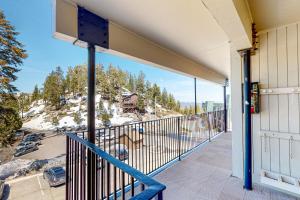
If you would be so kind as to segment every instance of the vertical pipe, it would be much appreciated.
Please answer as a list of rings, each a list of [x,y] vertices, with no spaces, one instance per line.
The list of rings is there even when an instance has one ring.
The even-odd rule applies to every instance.
[[[195,103],[194,101],[195,105],[194,104],[195,112],[195,116],[197,113],[197,92],[196,87],[197,89],[196,84],[196,78],[194,78],[194,93]]]
[[[92,44],[88,44],[88,116],[88,120],[87,118],[88,124],[88,141],[94,144],[95,142],[95,46]],[[88,171],[88,199],[93,200],[91,199],[95,199],[95,179],[96,175],[95,162],[95,157],[90,150],[89,152],[88,150],[88,167],[87,165]]]
[[[227,132],[227,104],[226,93],[227,81],[226,79],[225,84],[223,87],[224,93],[224,132]]]
[[[252,150],[251,143],[251,88],[250,67],[250,50],[246,50],[242,52],[244,69],[244,111],[245,131],[245,153],[244,160],[245,158],[244,164],[245,162],[244,175],[244,188],[248,190],[252,190],[252,159],[251,154]]]

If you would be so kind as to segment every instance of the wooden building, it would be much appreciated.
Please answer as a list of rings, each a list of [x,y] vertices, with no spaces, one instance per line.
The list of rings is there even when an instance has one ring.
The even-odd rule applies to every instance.
[[[122,95],[122,104],[123,112],[133,112],[137,109],[137,105],[138,97],[136,93],[134,93],[130,94]]]

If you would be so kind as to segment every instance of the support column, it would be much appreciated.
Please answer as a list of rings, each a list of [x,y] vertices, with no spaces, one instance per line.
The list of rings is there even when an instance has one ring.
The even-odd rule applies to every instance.
[[[94,144],[95,144],[95,47],[94,45],[89,43],[88,46],[88,106],[87,120],[88,124],[88,141]],[[95,157],[89,150],[88,155],[87,169],[88,171],[88,181],[87,185],[88,189],[88,199],[92,199],[90,200],[96,199],[96,190],[95,192],[96,178]]]
[[[196,78],[194,78],[194,90],[195,100],[194,104],[195,103],[194,107],[195,109],[195,116],[197,113],[197,92],[196,87],[197,89],[196,84]]]
[[[228,85],[228,81],[226,78],[225,83],[223,87],[224,95],[223,93],[224,97],[223,97],[224,99],[224,132],[227,132],[227,102],[226,89]]]
[[[242,53],[243,64],[244,72],[244,108],[245,136],[245,146],[244,167],[244,188],[248,190],[252,190],[252,151],[251,140],[252,142],[251,135],[251,84],[250,57],[250,50],[244,50]]]

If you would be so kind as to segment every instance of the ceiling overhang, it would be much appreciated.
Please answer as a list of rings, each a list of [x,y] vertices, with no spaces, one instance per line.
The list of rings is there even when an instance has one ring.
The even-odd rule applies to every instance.
[[[247,49],[252,47],[252,24],[253,22],[252,17],[247,1],[243,0],[232,0],[228,1],[212,0],[202,0],[205,5],[220,26],[226,33],[229,38],[231,44],[234,49],[239,50]]]
[[[233,45],[236,50],[245,49],[251,47],[251,27],[252,19],[247,5],[244,0],[223,1],[215,0],[191,0],[187,2],[180,0],[170,0],[162,1],[158,0],[148,1],[133,0],[127,1],[112,0],[108,1],[104,0],[54,0],[56,9],[55,13],[56,19],[54,37],[65,40],[80,46],[86,47],[86,42],[78,34],[78,7],[81,7],[108,22],[108,41],[107,46],[97,46],[97,50],[128,57],[135,60],[194,77],[200,78],[220,84],[224,84],[224,80],[229,77],[230,71],[230,49]]]

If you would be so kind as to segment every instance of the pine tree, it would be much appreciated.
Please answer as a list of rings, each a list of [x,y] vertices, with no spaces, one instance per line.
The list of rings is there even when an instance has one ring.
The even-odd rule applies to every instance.
[[[145,99],[148,101],[146,102],[150,102],[152,99],[152,89],[150,81],[147,80],[145,86]]]
[[[7,107],[0,105],[0,146],[5,146],[13,142],[14,138],[14,133],[13,135],[14,130],[16,130],[22,127],[22,122],[19,116],[19,115],[15,109],[10,107]]]
[[[103,84],[106,75],[105,74],[104,69],[102,65],[98,64],[97,66],[96,64],[96,86],[97,90],[101,92],[102,94],[103,88],[104,82]]]
[[[160,87],[155,83],[152,88],[151,90],[152,92],[152,107],[155,107],[155,100],[158,104],[161,100],[161,96]]]
[[[130,72],[128,79],[130,80],[128,80],[127,89],[132,92],[136,92],[135,81],[135,79],[134,74],[133,76]]]
[[[33,102],[34,101],[38,100],[40,98],[39,89],[37,85],[35,85],[32,95],[31,101]]]
[[[60,107],[61,99],[64,95],[65,91],[64,84],[64,78],[63,73],[60,67],[58,67],[57,66],[56,71],[52,71],[47,77],[44,84],[44,100],[51,105],[57,107],[55,108],[59,108]]]
[[[110,106],[109,104],[108,109],[105,109],[105,108],[102,101],[100,99],[98,106],[98,118],[104,123],[105,123],[109,122],[111,117],[112,117],[112,114],[110,113],[111,109],[110,110]]]
[[[21,93],[19,97],[18,96],[19,107],[18,111],[21,112],[21,118],[23,118],[23,113],[28,110],[28,109],[30,105],[30,100],[29,96],[25,95],[27,94]]]
[[[80,111],[78,111],[73,114],[73,118],[74,122],[78,125],[82,125],[81,124],[83,120],[81,117]]]
[[[144,95],[145,91],[145,82],[144,84],[145,80],[145,75],[141,70],[136,81],[136,92],[141,95]]]
[[[20,70],[19,67],[23,63],[23,59],[27,58],[26,52],[23,48],[23,44],[18,41],[16,37],[19,33],[15,31],[15,29],[5,17],[4,13],[0,9],[0,93],[12,93],[18,90],[11,83],[17,79],[16,73]]]
[[[175,110],[176,104],[176,102],[174,97],[171,93],[170,95],[169,93],[167,103],[167,108],[171,110]]]
[[[52,125],[57,126],[59,125],[59,121],[57,116],[54,116],[54,118],[53,116],[51,120],[52,124]]]
[[[176,105],[175,111],[177,112],[181,112],[181,106],[180,101],[177,100]]]
[[[121,86],[118,76],[118,70],[114,67],[111,65],[110,65],[107,71],[107,76],[109,87],[108,86],[109,92],[108,91],[109,97],[109,102],[112,103],[116,101],[116,98],[118,94],[119,90]]]
[[[168,98],[168,94],[166,89],[164,87],[161,97],[161,102],[162,106],[167,107]]]

